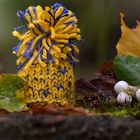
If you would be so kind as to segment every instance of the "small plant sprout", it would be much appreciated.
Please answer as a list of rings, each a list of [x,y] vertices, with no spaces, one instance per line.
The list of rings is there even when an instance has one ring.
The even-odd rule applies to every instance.
[[[140,90],[139,88],[136,92],[136,98],[140,103]]]
[[[129,84],[127,82],[123,81],[120,81],[116,83],[114,87],[115,92],[118,94],[122,92],[127,89],[129,89]]]
[[[136,92],[138,88],[133,86],[129,85],[129,89],[127,89],[128,94],[131,94],[129,95],[135,96]]]

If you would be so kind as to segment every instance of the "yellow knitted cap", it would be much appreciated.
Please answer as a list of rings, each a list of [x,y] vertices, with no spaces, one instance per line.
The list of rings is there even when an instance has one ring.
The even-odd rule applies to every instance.
[[[31,6],[25,12],[19,11],[17,12],[18,16],[22,21],[24,25],[20,27],[14,28],[13,35],[17,37],[20,41],[19,45],[13,49],[13,53],[18,56],[17,63],[19,71],[18,75],[25,79],[27,84],[25,88],[25,97],[31,101],[47,101],[52,99],[59,100],[66,98],[70,98],[63,94],[72,94],[74,86],[73,67],[78,60],[79,49],[77,48],[77,44],[81,39],[80,30],[77,26],[77,19],[74,13],[64,7],[61,4],[57,3],[52,6],[44,9],[40,6],[35,7]],[[26,32],[21,35],[18,31],[21,30],[26,30]],[[61,91],[61,93],[58,92]]]

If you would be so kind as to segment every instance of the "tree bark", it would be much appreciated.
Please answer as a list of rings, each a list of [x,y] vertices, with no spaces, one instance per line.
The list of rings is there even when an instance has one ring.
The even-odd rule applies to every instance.
[[[36,140],[106,140],[124,140],[128,139],[139,140],[140,138],[140,120],[131,117],[125,118],[116,118],[105,116],[95,117],[80,116],[52,115],[34,115],[36,116],[25,114],[9,114],[0,117],[0,139],[3,140]]]

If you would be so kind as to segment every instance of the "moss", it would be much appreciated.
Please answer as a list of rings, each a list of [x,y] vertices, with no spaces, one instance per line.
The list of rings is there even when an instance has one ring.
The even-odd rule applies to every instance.
[[[117,117],[124,117],[131,116],[139,118],[140,116],[140,103],[135,103],[131,105],[128,105],[120,106],[116,103],[113,104],[115,105],[110,105],[106,103],[102,103],[101,107],[97,109],[95,113],[98,115],[107,115]]]
[[[136,103],[133,105],[134,106],[130,108],[130,107],[127,109],[129,114],[132,116],[136,117],[140,117],[140,103]]]
[[[83,103],[83,97],[79,96],[76,99],[76,106],[79,106],[84,108],[90,111],[91,112],[93,112],[93,114],[98,116],[105,115],[115,117],[124,117],[131,116],[135,117],[140,118],[140,103],[139,103],[135,100],[134,99],[134,103],[127,105],[128,104],[124,105],[119,105],[116,101],[112,103],[105,102],[100,100],[100,104],[99,107],[89,106],[91,105]]]

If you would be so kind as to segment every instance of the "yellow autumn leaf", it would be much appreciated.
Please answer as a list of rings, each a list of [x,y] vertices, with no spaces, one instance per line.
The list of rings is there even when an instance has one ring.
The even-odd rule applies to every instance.
[[[117,44],[116,49],[117,47],[117,54],[120,55],[125,55],[136,56],[140,57],[140,22],[138,21],[137,20],[137,24],[136,28],[132,28],[132,29],[127,26],[124,20],[125,16],[123,13],[120,13],[121,17],[121,33],[122,31],[121,37],[118,43]]]

